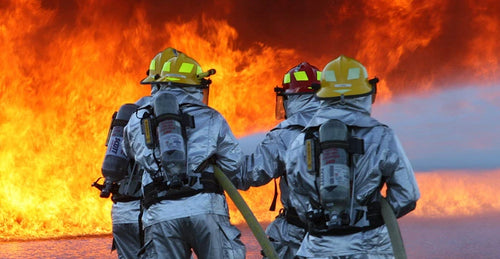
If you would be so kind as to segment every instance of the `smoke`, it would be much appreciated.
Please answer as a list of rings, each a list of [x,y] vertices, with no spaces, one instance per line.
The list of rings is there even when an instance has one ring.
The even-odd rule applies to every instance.
[[[483,1],[479,4],[473,1],[381,1],[353,0],[345,1],[325,0],[290,4],[289,1],[245,1],[211,0],[201,3],[197,1],[116,1],[101,1],[53,0],[37,2],[33,0],[31,6],[39,4],[42,12],[50,13],[50,20],[41,19],[40,28],[29,28],[26,36],[34,45],[37,55],[44,56],[44,49],[50,48],[54,34],[65,34],[69,37],[89,28],[104,28],[108,31],[126,39],[122,42],[127,54],[133,53],[133,45],[123,28],[148,31],[148,38],[136,39],[142,47],[138,51],[138,64],[133,67],[142,73],[144,65],[156,52],[165,47],[165,42],[184,35],[173,35],[165,25],[173,26],[195,20],[201,25],[207,20],[225,20],[237,33],[233,48],[242,50],[267,46],[278,49],[292,49],[296,51],[295,59],[279,68],[270,68],[282,72],[295,63],[306,60],[320,67],[341,54],[357,58],[369,68],[369,73],[381,77],[387,95],[453,86],[458,83],[465,84],[479,83],[485,84],[498,79],[498,75],[500,44],[495,37],[500,25],[500,4],[496,1]],[[204,25],[191,28],[203,37],[215,33]],[[22,5],[16,1],[10,1],[0,6],[2,13]],[[35,18],[39,16],[34,10],[19,10],[27,17]],[[99,38],[98,32],[91,37]]]

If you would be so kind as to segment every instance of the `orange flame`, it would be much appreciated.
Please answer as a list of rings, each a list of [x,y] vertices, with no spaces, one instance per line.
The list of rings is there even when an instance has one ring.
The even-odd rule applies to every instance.
[[[316,10],[337,12],[334,16],[309,15],[308,19],[318,19],[322,32],[323,38],[309,37],[314,30],[305,27],[292,30],[303,38],[281,30],[284,22],[269,16],[270,23],[260,24],[251,11],[261,7],[248,2],[218,2],[204,7],[218,14],[209,19],[207,15],[198,15],[193,8],[177,9],[160,2],[155,4],[130,1],[130,5],[118,5],[113,1],[51,1],[25,0],[0,3],[0,69],[0,132],[0,240],[41,238],[106,233],[111,232],[110,201],[100,199],[97,191],[89,186],[100,174],[100,168],[105,151],[104,142],[112,113],[125,103],[132,102],[149,93],[149,87],[138,85],[152,57],[165,47],[173,46],[195,58],[205,70],[215,68],[218,72],[212,78],[210,105],[224,114],[237,137],[269,129],[277,123],[274,119],[274,86],[280,83],[282,74],[294,65],[306,60],[320,67],[342,53],[362,60],[372,75],[379,75],[382,79],[378,100],[388,100],[393,95],[416,89],[429,89],[440,74],[449,77],[456,74],[438,53],[448,41],[439,37],[449,28],[449,5],[427,1],[419,7],[412,1],[386,1],[376,4],[366,0],[363,11],[355,3],[335,4]],[[466,215],[488,209],[500,210],[493,197],[498,196],[486,178],[499,178],[495,172],[483,176],[474,185],[491,190],[492,196],[475,196],[476,200],[461,199],[450,207],[445,201],[453,198],[457,191],[468,192],[470,185],[456,181],[452,193],[435,179],[449,179],[437,173],[418,175],[423,195],[415,216]],[[475,7],[471,0],[474,28],[479,28],[478,36],[467,42],[467,54],[459,64],[458,69],[466,67],[483,81],[497,79],[499,44],[495,37],[499,24],[494,11],[487,12],[481,7]],[[242,193],[260,220],[271,221],[277,213],[267,211],[274,189],[273,184]],[[368,17],[356,26],[323,26],[328,25],[347,25],[352,22],[351,13],[358,17]],[[259,40],[259,29],[264,29],[268,26],[277,30]],[[196,18],[186,20],[172,14],[179,9]],[[232,221],[237,223],[244,221],[231,205]],[[444,199],[439,203],[425,195],[433,193]],[[302,21],[293,17],[286,21],[298,26]],[[273,13],[281,12],[276,5],[268,2]],[[472,45],[482,45],[477,53]],[[233,10],[237,15],[224,17]],[[487,57],[485,62],[474,53]],[[430,66],[428,60],[438,60]],[[476,207],[478,199],[483,206]],[[284,40],[288,44],[275,44]],[[432,47],[432,52],[423,51]]]
[[[464,216],[473,216],[481,213],[496,212],[500,210],[500,202],[497,198],[500,193],[497,187],[500,183],[500,170],[482,171],[473,171],[461,170],[459,171],[448,171],[426,172],[417,175],[417,179],[421,193],[421,198],[418,203],[417,208],[413,214],[415,216],[437,217]]]

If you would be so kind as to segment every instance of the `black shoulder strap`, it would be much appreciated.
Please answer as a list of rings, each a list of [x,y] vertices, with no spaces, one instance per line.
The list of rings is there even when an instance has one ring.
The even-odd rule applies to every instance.
[[[208,158],[203,161],[195,170],[194,173],[196,174],[201,173],[211,164],[215,164],[216,160],[216,154],[212,155]]]
[[[274,180],[274,194],[273,199],[271,205],[269,209],[269,211],[275,211],[276,207],[277,199],[278,195],[277,186],[276,178],[272,179]]]
[[[189,115],[188,113],[184,112],[185,107],[189,106],[190,104],[185,103],[180,105],[179,104],[180,115],[181,119],[180,117],[181,124],[185,127],[195,128],[195,123],[194,116]]]

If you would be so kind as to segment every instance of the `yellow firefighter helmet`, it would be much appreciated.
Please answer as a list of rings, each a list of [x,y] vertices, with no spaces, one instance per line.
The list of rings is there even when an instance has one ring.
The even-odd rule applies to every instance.
[[[169,60],[170,58],[175,57],[181,52],[173,48],[170,47],[160,52],[153,58],[147,71],[147,77],[142,80],[140,84],[149,84],[153,83],[158,79],[160,78],[161,70],[165,62]]]
[[[378,79],[374,79],[368,80],[368,74],[365,67],[361,63],[354,59],[342,55],[327,64],[322,71],[319,90],[316,92],[316,96],[321,99],[339,98],[352,98],[375,94],[376,88],[376,83]]]
[[[198,62],[181,52],[178,56],[172,58],[165,62],[161,71],[160,78],[155,82],[160,83],[170,83],[181,86],[185,85],[188,86],[198,86],[205,87],[212,81],[203,78],[209,76],[215,73],[215,69],[211,69],[204,73]]]

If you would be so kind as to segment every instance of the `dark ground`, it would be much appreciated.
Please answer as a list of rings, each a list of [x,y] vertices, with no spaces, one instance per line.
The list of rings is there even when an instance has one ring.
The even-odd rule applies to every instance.
[[[462,259],[473,258],[500,258],[500,214],[475,217],[436,219],[409,217],[404,218],[399,221],[409,259],[458,258]],[[117,258],[116,252],[110,253],[111,236],[106,236],[51,240],[16,242],[6,242],[0,243],[0,258],[108,258]],[[246,225],[238,226],[242,232],[242,241],[247,245],[247,259],[261,258],[259,245]]]

